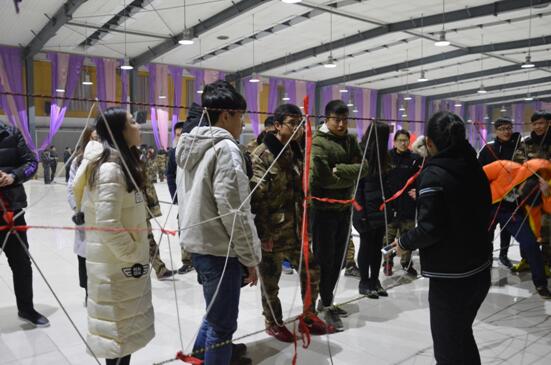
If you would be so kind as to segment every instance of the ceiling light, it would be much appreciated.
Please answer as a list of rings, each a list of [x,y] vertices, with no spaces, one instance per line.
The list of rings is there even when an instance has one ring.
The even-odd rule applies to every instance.
[[[402,118],[407,118],[408,115],[406,114],[402,114]]]
[[[157,98],[161,99],[165,99],[168,98],[164,95],[161,95]]]
[[[61,88],[56,88],[55,92],[56,91],[58,93],[65,93],[65,89]]]
[[[420,76],[417,81],[420,82],[424,82],[428,81],[428,77],[427,79],[426,74],[424,70],[421,70],[420,75]]]
[[[463,105],[459,102],[457,102],[453,105],[456,107],[460,107]]]
[[[503,105],[500,111],[502,113],[508,112],[507,111],[507,110]]]
[[[199,89],[201,90],[197,90],[196,93],[199,94],[203,94],[203,90]]]
[[[287,93],[285,93],[282,99],[282,101],[290,101],[290,98]]]
[[[250,83],[259,83],[260,81],[257,74],[255,73],[254,73],[249,80]]]
[[[184,29],[183,33],[182,31],[182,36],[180,40],[177,42],[181,45],[190,45],[194,44],[193,37],[193,35],[190,29]]]
[[[353,110],[354,113],[358,113],[358,110],[355,106]]]
[[[294,4],[302,2],[302,0],[282,0],[283,3],[290,4]]]
[[[405,109],[402,105],[399,109],[399,111],[405,111]]]
[[[487,120],[489,119],[489,116],[485,116],[484,119]]]
[[[522,63],[521,68],[534,68],[535,66],[535,64],[531,62],[531,56],[529,55],[527,55],[524,63]]]
[[[349,107],[353,107],[354,105],[350,100],[347,105]]]
[[[337,65],[336,64],[332,55],[329,55],[326,63],[324,63],[324,67],[327,68],[336,68]]]
[[[302,106],[298,107],[302,110],[304,110],[304,106]]]
[[[477,91],[477,93],[482,94],[486,94],[487,92],[487,91],[484,87],[483,82],[482,84],[481,82],[480,87]]]
[[[133,68],[133,67],[130,63],[128,58],[125,58],[124,64],[119,67],[123,70],[132,70]]]
[[[339,93],[348,93],[348,90],[347,89],[343,87],[343,89],[342,87],[339,91]]]
[[[440,47],[445,47],[450,45],[450,43],[446,38],[446,33],[447,32],[443,31],[440,33],[439,40],[434,43],[435,46]]]
[[[534,99],[529,92],[524,99],[526,101],[533,101]]]
[[[412,97],[409,95],[405,96],[403,99],[404,101],[408,101],[412,100]]]
[[[91,82],[90,77],[91,76],[87,73],[85,74],[85,78],[82,82],[82,85],[93,85],[93,82]]]

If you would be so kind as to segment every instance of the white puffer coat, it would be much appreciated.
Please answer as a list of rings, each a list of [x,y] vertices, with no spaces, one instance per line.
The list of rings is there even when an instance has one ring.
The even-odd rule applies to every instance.
[[[82,162],[76,174],[73,189],[78,210],[84,211],[85,227],[141,229],[138,231],[87,231],[86,240],[88,283],[88,333],[87,340],[96,356],[103,358],[116,358],[128,355],[144,347],[154,336],[154,314],[152,306],[149,255],[149,247],[147,238],[146,211],[144,199],[140,192],[128,192],[121,165],[115,162],[105,162],[100,166],[94,189],[89,188],[87,165],[101,156],[104,147],[99,143],[91,140],[87,145]]]

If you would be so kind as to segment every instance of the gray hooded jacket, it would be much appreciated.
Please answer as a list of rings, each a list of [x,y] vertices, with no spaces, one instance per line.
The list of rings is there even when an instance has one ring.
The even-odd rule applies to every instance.
[[[250,191],[248,178],[246,174],[245,161],[237,144],[230,133],[224,129],[216,127],[195,127],[191,132],[182,134],[176,148],[176,161],[178,166],[177,183],[177,190],[179,205],[179,223],[182,230],[180,236],[181,243],[187,252],[220,256],[237,257],[242,264],[249,267],[259,265],[261,258],[261,248],[250,206]]]

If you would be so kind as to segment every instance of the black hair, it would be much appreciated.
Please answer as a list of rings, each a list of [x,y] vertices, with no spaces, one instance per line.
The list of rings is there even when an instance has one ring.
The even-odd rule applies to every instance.
[[[390,128],[388,124],[374,120],[368,127],[362,138],[361,143],[362,147],[367,149],[366,158],[369,162],[368,167],[368,176],[375,176],[379,174],[379,162],[380,160],[380,165],[383,171],[387,170],[389,165],[388,158],[388,151],[387,151],[390,132]]]
[[[274,126],[274,116],[271,116],[271,115],[267,117],[264,122],[264,128],[266,129]]]
[[[510,118],[506,117],[500,117],[502,118],[498,118],[494,123],[495,130],[496,129],[497,129],[504,125],[512,125],[512,121]]]
[[[299,107],[293,104],[283,104],[279,106],[278,106],[274,112],[274,122],[279,122],[280,124],[284,122],[285,119],[289,116],[294,116],[299,117],[303,114],[302,113]]]
[[[411,138],[410,134],[407,130],[403,129],[401,129],[397,131],[394,136],[394,140],[395,142],[400,135],[404,135],[409,139]]]
[[[219,118],[223,111],[227,111],[233,116],[237,111],[241,111],[245,112],[247,107],[246,101],[242,95],[238,93],[236,89],[228,82],[223,80],[219,80],[205,86],[202,96],[202,107],[207,108],[211,124],[215,126],[218,122]]]
[[[114,161],[120,163],[125,179],[128,193],[136,190],[133,180],[141,191],[145,184],[145,178],[142,165],[139,160],[139,150],[135,147],[129,147],[124,138],[123,132],[126,127],[127,119],[127,110],[116,107],[111,107],[104,111],[105,120],[101,114],[96,118],[96,132],[104,148],[100,157],[89,165],[90,172],[89,184],[92,188],[95,185],[100,166],[105,162]],[[118,156],[113,153],[118,147]],[[128,170],[123,164],[122,159],[128,168]]]
[[[549,121],[551,120],[551,113],[544,110],[540,110],[533,113],[530,120],[532,124],[533,123],[539,119],[543,119]]]
[[[434,114],[429,120],[426,127],[426,136],[431,139],[439,151],[441,151],[449,147],[460,143],[466,139],[465,124],[459,116],[454,113],[446,111],[442,111]]]
[[[348,115],[349,113],[349,109],[347,105],[344,101],[340,100],[332,100],[326,105],[325,109],[325,113],[326,119],[330,114],[341,115]]]

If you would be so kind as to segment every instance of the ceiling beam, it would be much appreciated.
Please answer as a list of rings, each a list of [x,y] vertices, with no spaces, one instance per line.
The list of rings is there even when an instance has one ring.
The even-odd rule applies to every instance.
[[[154,0],[134,0],[116,14],[106,22],[98,29],[89,36],[82,42],[78,45],[81,47],[87,46],[91,46],[97,43],[110,32],[115,30],[111,28],[117,28],[133,15],[146,6],[150,4]],[[128,34],[132,34],[131,32],[127,32]]]
[[[206,19],[191,27],[190,30],[195,38],[204,33],[221,25],[230,20],[263,4],[271,0],[243,0],[234,4],[229,7]],[[141,54],[131,59],[130,62],[134,67],[138,67],[147,64],[166,53],[180,46],[178,42],[183,35],[183,31],[168,40],[166,40]]]
[[[532,85],[534,86],[538,86],[538,84],[549,83],[551,82],[551,76],[535,79],[528,79],[520,81],[505,84],[501,84],[490,86],[485,87],[485,90],[490,91],[497,91]],[[431,100],[438,100],[450,98],[455,98],[468,95],[473,95],[478,93],[479,88],[474,89],[462,90],[426,96]]]
[[[51,38],[55,36],[57,31],[69,21],[72,19],[72,16],[80,6],[88,0],[67,0],[57,11],[52,17],[48,17],[48,22],[35,36],[28,45],[24,48],[23,55],[25,58],[29,59],[41,51],[44,46]]]
[[[305,59],[316,56],[322,53],[341,48],[345,45],[348,46],[391,33],[402,31],[407,31],[421,27],[421,20],[425,27],[441,24],[443,17],[442,13],[438,13],[433,15],[405,20],[398,22],[380,25],[380,26],[320,45],[316,46],[262,63],[258,65],[241,70],[227,76],[228,80],[233,81],[248,76],[254,72],[259,73]],[[551,0],[502,0],[488,4],[447,12],[445,14],[446,23],[450,23],[478,17],[497,15],[504,12],[517,10],[536,5],[551,3]],[[337,12],[336,9],[331,8],[327,11]],[[361,17],[363,22],[370,19]],[[338,15],[342,15],[342,11],[338,11]],[[376,20],[372,20],[371,23],[376,23]]]
[[[433,63],[440,62],[468,55],[472,55],[489,52],[494,52],[529,47],[535,47],[551,43],[551,36],[545,36],[529,39],[517,40],[513,41],[469,47],[429,56],[413,60],[406,61],[369,70],[357,72],[347,75],[347,82],[351,81],[375,76],[391,72],[395,72],[405,68],[420,66]],[[342,82],[342,76],[339,76],[319,81],[320,87],[336,84]]]
[[[505,102],[512,100],[522,99],[527,96],[527,92],[521,94],[509,95],[491,98],[481,99],[475,99],[464,102],[469,105],[482,104],[487,104]],[[540,91],[534,92],[529,93],[534,99],[538,99],[539,96],[551,96],[551,89]]]
[[[136,31],[127,30],[126,32],[122,29],[109,29],[108,31],[114,33],[119,33],[123,34],[126,33],[130,35],[133,35],[153,38],[158,39],[165,40],[170,38],[169,36],[151,33]],[[90,29],[101,30],[104,32],[108,32],[102,26],[85,23],[71,21],[66,23],[67,25],[77,27]],[[83,42],[79,45],[81,46],[85,43]]]
[[[497,75],[521,70],[518,64],[514,64],[475,72],[459,74],[438,79],[435,79],[424,82],[417,82],[406,85],[401,85],[394,87],[379,89],[377,93],[384,94],[406,92],[416,89],[456,82],[463,80],[475,79],[493,75]],[[534,62],[536,68],[551,67],[551,60],[543,61]]]
[[[300,23],[308,20],[325,13],[325,11],[317,9],[315,9],[296,15],[291,18],[258,31],[253,34],[227,44],[202,55],[194,59],[191,63],[195,64],[207,60],[225,53],[238,47],[246,44],[254,39],[257,40],[276,33]],[[358,4],[366,0],[343,0],[339,1],[335,1],[326,5],[333,8],[340,8],[351,5]]]

